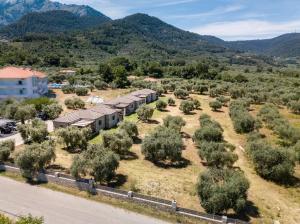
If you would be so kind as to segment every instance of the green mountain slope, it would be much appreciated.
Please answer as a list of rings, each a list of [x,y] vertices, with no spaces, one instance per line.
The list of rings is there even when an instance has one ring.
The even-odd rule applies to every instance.
[[[136,14],[119,20],[111,21],[102,24],[87,30],[81,30],[65,32],[59,34],[35,32],[28,33],[17,40],[27,50],[31,52],[35,52],[41,57],[50,54],[66,55],[66,52],[77,61],[80,60],[99,61],[99,59],[122,55],[134,58],[140,60],[153,59],[157,60],[167,58],[188,58],[219,54],[222,55],[232,52],[222,46],[217,45],[212,41],[211,43],[209,40],[219,41],[215,37],[204,36],[184,31],[165,23],[158,19],[144,14]]]
[[[111,19],[94,9],[88,6],[71,4],[63,4],[58,2],[54,2],[49,0],[0,0],[0,24],[7,25],[15,22],[25,15],[32,12],[44,12],[48,11],[59,10],[68,11],[80,17],[89,16],[102,18],[102,19],[107,21]]]
[[[272,56],[287,57],[299,57],[300,55],[300,34],[298,33],[292,33],[288,34],[282,35],[276,38],[261,40],[239,41],[227,42],[225,46],[238,50],[242,51],[246,51],[254,53],[272,55]]]
[[[38,13],[30,13],[24,16],[17,22],[4,27],[0,31],[0,36],[8,38],[19,38],[24,36],[29,33],[50,33],[65,32],[71,30],[81,29],[85,29],[99,25],[107,20],[103,20],[103,17],[93,16],[78,16],[68,11],[57,10]]]

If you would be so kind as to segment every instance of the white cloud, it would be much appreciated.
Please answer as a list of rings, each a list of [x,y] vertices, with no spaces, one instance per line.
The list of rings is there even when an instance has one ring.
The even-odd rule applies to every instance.
[[[271,38],[285,33],[289,33],[297,31],[300,27],[300,20],[296,20],[292,21],[278,23],[260,20],[244,20],[240,21],[232,21],[213,23],[191,29],[190,31],[204,35],[212,35],[220,37],[226,40],[241,40]]]
[[[183,4],[189,3],[197,1],[198,0],[179,0],[177,1],[169,1],[159,4],[156,5],[156,7],[160,7],[171,6]]]
[[[245,7],[241,5],[229,5],[231,6],[219,7],[214,9],[206,12],[204,12],[193,14],[176,15],[172,15],[167,18],[187,18],[192,19],[204,17],[209,17],[214,16],[221,15],[238,11],[242,10]]]
[[[130,8],[129,6],[125,6],[118,4],[112,2],[114,1],[108,0],[56,0],[59,2],[67,4],[68,4],[88,5],[98,10],[104,14],[108,16],[113,19],[116,19],[121,18],[128,15],[129,13]]]

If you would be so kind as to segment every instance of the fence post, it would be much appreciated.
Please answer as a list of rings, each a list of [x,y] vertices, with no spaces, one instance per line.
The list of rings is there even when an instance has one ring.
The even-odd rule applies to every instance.
[[[128,191],[128,195],[127,193],[128,198],[133,198],[133,191]]]
[[[222,224],[227,224],[228,223],[228,219],[227,216],[222,216]]]
[[[88,190],[90,193],[95,194],[96,193],[95,186],[95,181],[93,179],[89,179],[88,186],[89,189]]]
[[[177,201],[176,200],[172,200],[172,208],[176,213],[177,209]]]

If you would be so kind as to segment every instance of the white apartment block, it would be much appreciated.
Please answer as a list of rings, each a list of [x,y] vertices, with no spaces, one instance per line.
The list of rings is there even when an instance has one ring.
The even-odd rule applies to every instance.
[[[45,74],[41,72],[32,70],[28,68],[9,67],[5,67],[0,70],[0,99],[9,98],[35,98],[39,97],[48,93],[48,82],[47,78]]]

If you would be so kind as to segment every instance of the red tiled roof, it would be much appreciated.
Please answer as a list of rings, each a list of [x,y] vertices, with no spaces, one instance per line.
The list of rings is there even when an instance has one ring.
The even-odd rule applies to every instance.
[[[28,68],[8,67],[5,67],[1,69],[0,70],[0,78],[14,79],[15,78],[24,78],[37,77],[42,78],[46,77],[45,73],[40,72],[38,71],[32,70]]]

